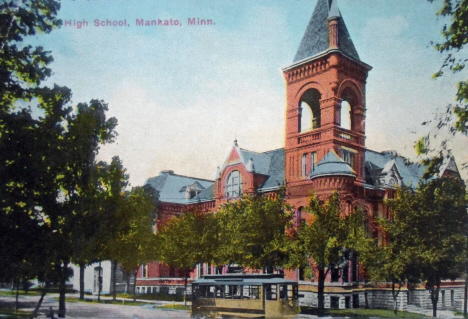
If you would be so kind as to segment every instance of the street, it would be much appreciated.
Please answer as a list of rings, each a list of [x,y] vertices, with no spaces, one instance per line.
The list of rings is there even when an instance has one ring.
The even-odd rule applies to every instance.
[[[165,304],[168,302],[162,302],[150,303],[140,306],[130,306],[98,303],[72,302],[66,302],[67,314],[66,318],[76,319],[95,318],[130,318],[134,319],[159,318],[190,318],[190,311],[163,309],[154,308],[157,306]],[[49,318],[49,310],[52,306],[57,319],[58,301],[58,294],[46,295],[40,309],[38,318]],[[20,310],[32,312],[40,296],[23,296],[19,296]],[[0,296],[0,307],[14,309],[15,305],[15,297],[13,296]]]

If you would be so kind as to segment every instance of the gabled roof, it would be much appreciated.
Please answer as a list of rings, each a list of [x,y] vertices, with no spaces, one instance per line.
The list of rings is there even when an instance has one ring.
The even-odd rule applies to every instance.
[[[212,185],[202,191],[194,197],[192,199],[188,200],[188,203],[192,203],[202,201],[206,201],[213,200],[214,198],[214,185]]]
[[[392,151],[382,152],[377,152],[369,150],[365,150],[366,183],[373,186],[380,186],[379,176],[387,172],[394,166],[396,167],[404,185],[414,187],[420,183],[426,168],[424,165],[417,163],[412,163],[405,158]]]
[[[162,171],[159,176],[153,177],[148,179],[146,183],[152,186],[158,193],[160,201],[164,202],[184,204],[189,202],[191,200],[186,198],[186,193],[181,189],[185,189],[189,186],[198,186],[200,189],[200,186],[205,190],[213,185],[214,181],[174,174],[174,171]]]
[[[269,175],[268,173],[270,168],[272,157],[270,153],[275,151],[260,153],[243,149],[238,146],[237,141],[234,141],[234,144],[221,170],[222,172],[226,166],[242,163],[248,172],[253,172],[257,174],[265,175]]]
[[[445,173],[449,171],[454,173],[459,174],[459,171],[455,161],[453,157],[447,157],[449,158],[445,158],[440,168],[440,171],[439,176],[444,176]]]
[[[328,19],[333,17],[338,18],[339,28],[338,36],[339,40],[339,51],[345,55],[354,59],[360,61],[359,56],[353,43],[341,14],[338,8],[335,0],[331,2],[328,0],[318,0],[314,11],[305,32],[293,62],[297,62],[308,59],[312,57],[328,51],[329,47],[329,34]]]
[[[385,165],[381,172],[381,174],[386,174],[391,172],[394,167],[395,167],[398,172],[398,166],[397,168],[395,159],[391,159],[393,160],[388,161]]]
[[[345,162],[332,150],[330,150],[318,164],[314,170],[310,172],[309,177],[311,179],[327,176],[348,176],[355,177],[356,175],[355,171]]]

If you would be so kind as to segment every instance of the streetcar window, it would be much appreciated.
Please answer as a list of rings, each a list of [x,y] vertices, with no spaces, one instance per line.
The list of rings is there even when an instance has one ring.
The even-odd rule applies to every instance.
[[[277,286],[273,284],[267,284],[266,286],[265,284],[266,299],[269,300],[277,300]]]
[[[260,286],[243,286],[243,293],[242,298],[245,299],[256,299],[260,298]]]

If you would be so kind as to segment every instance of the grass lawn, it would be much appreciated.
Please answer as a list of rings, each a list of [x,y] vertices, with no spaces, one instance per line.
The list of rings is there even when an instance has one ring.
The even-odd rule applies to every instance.
[[[332,317],[340,317],[363,318],[376,318],[374,317],[383,318],[429,318],[421,314],[412,313],[403,311],[398,311],[397,315],[394,314],[392,310],[374,309],[325,309],[325,315]],[[301,312],[307,314],[317,314],[317,309],[313,308],[305,308],[303,307]]]
[[[121,305],[138,306],[145,305],[148,303],[139,302],[127,301],[126,299],[125,301],[119,300],[114,301],[114,300],[101,299],[100,303],[105,304],[114,304]],[[84,300],[80,300],[79,298],[71,297],[67,297],[66,300],[68,302],[77,302],[94,303],[98,303],[98,300],[96,299],[85,298]]]
[[[182,310],[190,310],[190,306],[189,305],[173,304],[169,304],[165,305],[156,307],[159,309],[165,309]]]
[[[14,313],[16,312],[9,309],[0,308],[0,318],[14,319],[19,318],[29,318],[30,314],[29,312],[18,311],[18,313]]]
[[[16,296],[16,290],[1,290],[0,292],[0,296],[12,297]],[[22,295],[29,296],[40,296],[41,293],[37,291],[31,291],[31,290],[27,293],[23,292],[25,291],[19,290],[19,295],[22,296]]]
[[[136,297],[137,299],[152,300],[173,301],[183,301],[183,296],[174,295],[162,294],[137,294]],[[117,294],[117,298],[124,298],[133,299],[133,294],[124,293],[122,294]],[[188,296],[187,300],[190,300]],[[113,296],[111,295],[105,295],[108,296]]]

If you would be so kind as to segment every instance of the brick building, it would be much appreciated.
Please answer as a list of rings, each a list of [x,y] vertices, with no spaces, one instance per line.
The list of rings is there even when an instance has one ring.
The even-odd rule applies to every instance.
[[[161,202],[158,222],[162,224],[171,217],[193,207],[209,212],[214,211],[229,199],[238,198],[241,194],[256,193],[264,194],[277,191],[283,184],[287,191],[287,201],[295,208],[298,221],[308,218],[302,209],[307,203],[308,195],[313,191],[320,197],[326,198],[335,190],[341,194],[343,213],[359,207],[364,211],[368,234],[382,241],[381,235],[371,226],[373,218],[387,216],[384,199],[392,196],[396,186],[418,184],[425,170],[424,166],[409,161],[394,151],[379,152],[367,149],[365,145],[366,133],[366,81],[368,73],[372,68],[360,59],[335,0],[318,0],[313,13],[293,62],[282,70],[286,86],[285,137],[284,148],[260,153],[243,149],[235,142],[225,161],[218,169],[214,181],[178,175],[171,171],[164,171],[146,181],[157,190]],[[339,273],[328,272],[326,307],[350,307],[364,304],[374,306],[373,302],[384,305],[387,301],[378,294],[380,290],[364,291],[358,289],[361,278],[356,260]],[[174,293],[184,284],[176,269],[157,263],[142,265],[138,274],[137,283],[140,293],[167,291]],[[286,271],[286,276],[299,282],[303,303],[314,304],[316,287],[314,283],[303,280],[301,271]],[[192,274],[194,279],[203,274],[215,273],[215,269],[209,265],[198,265]],[[440,174],[458,174],[456,164],[451,160],[444,167]],[[419,301],[417,293],[412,298]],[[222,271],[230,271],[227,265]],[[406,303],[412,300],[408,294]]]

